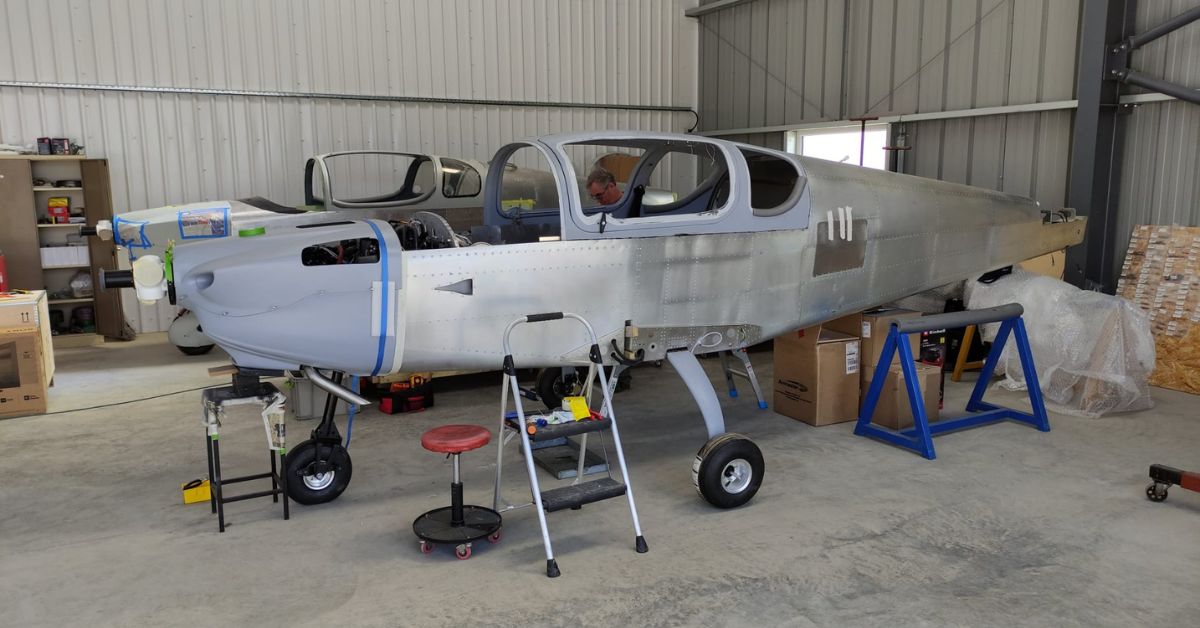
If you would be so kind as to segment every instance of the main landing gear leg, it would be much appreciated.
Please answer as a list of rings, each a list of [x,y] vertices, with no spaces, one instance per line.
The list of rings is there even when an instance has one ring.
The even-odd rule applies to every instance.
[[[695,355],[688,350],[667,353],[667,359],[683,380],[699,407],[707,428],[710,439],[698,453],[692,467],[693,482],[704,499],[717,507],[732,508],[746,503],[755,495],[761,484],[765,469],[761,451],[752,441],[742,435],[726,432],[723,416],[715,390]]]
[[[284,471],[288,474],[287,489],[291,499],[301,504],[310,505],[333,501],[346,489],[352,476],[352,463],[334,419],[338,400],[332,393],[328,393],[321,422],[311,433],[310,438],[286,453],[287,467]],[[340,386],[344,376],[343,372],[334,372],[331,378],[333,383]]]

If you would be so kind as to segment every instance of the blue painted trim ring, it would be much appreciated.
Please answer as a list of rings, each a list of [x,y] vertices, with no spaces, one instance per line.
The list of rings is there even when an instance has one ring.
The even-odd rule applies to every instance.
[[[387,246],[382,233],[374,222],[366,222],[372,229],[379,243],[381,271],[381,304],[379,337],[377,357],[372,376],[378,375],[382,367],[387,345],[387,333],[389,302],[389,292],[388,285],[389,263]]]

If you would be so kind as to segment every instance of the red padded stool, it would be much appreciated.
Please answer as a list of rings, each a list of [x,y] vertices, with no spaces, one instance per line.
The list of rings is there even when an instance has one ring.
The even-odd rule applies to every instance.
[[[488,429],[473,425],[449,425],[430,429],[422,435],[421,443],[426,450],[453,456],[452,506],[435,509],[420,515],[413,523],[413,530],[420,540],[420,550],[428,555],[438,543],[456,545],[456,556],[460,559],[467,559],[471,554],[471,541],[486,537],[492,543],[499,541],[502,522],[500,514],[490,508],[463,504],[459,457],[461,453],[482,447],[489,443],[491,435]]]

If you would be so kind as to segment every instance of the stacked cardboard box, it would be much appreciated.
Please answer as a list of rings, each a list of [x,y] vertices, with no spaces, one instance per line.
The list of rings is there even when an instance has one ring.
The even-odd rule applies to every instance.
[[[896,308],[882,308],[844,317],[826,324],[827,328],[858,335],[862,343],[862,375],[860,381],[860,398],[865,399],[892,323],[902,320],[922,316],[920,312]],[[896,429],[912,426],[913,420],[897,350],[890,364],[879,402],[873,414],[871,422]],[[941,387],[941,372],[939,367],[928,367],[918,364],[918,377],[927,416],[931,422],[939,417]],[[913,356],[918,362],[922,359],[921,335],[909,333],[906,337]]]
[[[857,418],[860,380],[859,339],[853,335],[836,332],[820,325],[777,337],[774,342],[774,385],[773,406],[776,412],[815,426],[851,421]]]
[[[0,293],[0,418],[4,418],[45,413],[47,391],[54,374],[54,360],[45,290],[28,293]]]
[[[1199,327],[1200,317],[1200,227],[1138,225],[1134,230],[1119,280],[1117,294],[1133,302],[1149,315],[1156,342],[1157,366],[1149,381],[1154,385],[1200,394],[1200,376],[1196,356],[1197,334],[1188,332]]]

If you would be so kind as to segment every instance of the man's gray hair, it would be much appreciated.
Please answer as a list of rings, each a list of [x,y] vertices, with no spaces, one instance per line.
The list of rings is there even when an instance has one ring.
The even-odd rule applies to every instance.
[[[589,187],[594,183],[599,183],[603,187],[607,187],[608,184],[616,184],[615,176],[605,168],[597,166],[590,173],[586,181],[585,186]]]

